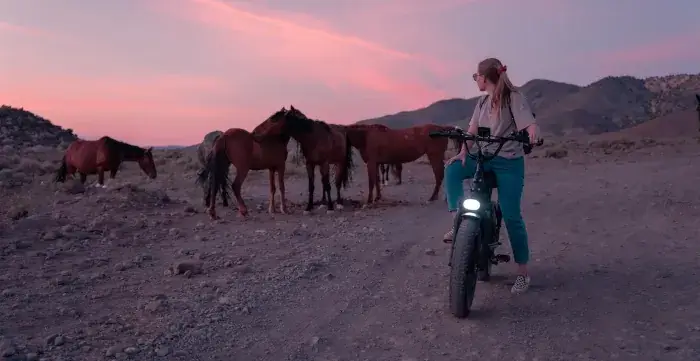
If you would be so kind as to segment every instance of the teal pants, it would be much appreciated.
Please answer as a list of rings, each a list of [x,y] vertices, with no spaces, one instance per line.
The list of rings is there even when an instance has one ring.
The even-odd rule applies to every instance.
[[[495,175],[498,186],[498,200],[500,204],[504,221],[510,241],[515,262],[519,264],[527,264],[529,256],[528,236],[521,212],[521,201],[524,184],[524,157],[511,159],[498,156],[484,164],[484,171],[492,171]],[[465,165],[460,161],[456,161],[446,166],[444,182],[446,196],[449,210],[456,211],[464,197],[464,180],[473,177],[476,166],[475,161],[468,157]]]

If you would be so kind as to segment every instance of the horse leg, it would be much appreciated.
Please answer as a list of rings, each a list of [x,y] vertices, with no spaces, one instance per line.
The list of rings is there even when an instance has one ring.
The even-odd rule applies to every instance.
[[[83,184],[84,185],[87,179],[87,174],[83,173],[84,172],[79,172],[79,176],[81,184]]]
[[[275,180],[275,172],[274,168],[270,168],[272,169],[269,169],[269,200],[268,213],[273,214],[275,213],[275,195],[276,191]]]
[[[315,165],[308,163],[306,164],[308,183],[308,199],[307,206],[305,210],[307,213],[311,211],[313,207],[313,195],[314,191],[315,173],[314,175],[315,169]]]
[[[429,197],[429,202],[435,201],[438,195],[440,187],[442,184],[444,177],[444,170],[443,155],[438,155],[436,156],[429,156],[429,160],[433,171],[436,183],[432,194],[430,198]]]
[[[397,185],[401,185],[402,183],[402,164],[400,163],[398,163],[394,165],[394,170],[395,174],[394,175],[396,179],[397,177]]]
[[[375,201],[382,199],[381,191],[381,187],[383,186],[382,182],[380,181],[379,168],[380,167],[376,166],[375,175],[376,179],[375,182],[376,192]]]
[[[327,195],[327,207],[328,211],[333,211],[334,207],[331,195],[331,190],[332,190],[330,182],[330,167],[329,163],[323,163],[320,167],[321,178],[324,196]]]
[[[104,184],[104,169],[100,168],[98,170],[98,180],[97,187],[99,187],[106,188],[106,186]]]
[[[235,196],[238,203],[239,214],[244,217],[248,215],[248,211],[243,199],[242,200],[241,191],[242,185],[249,171],[246,167],[238,167],[236,170],[236,175],[232,184],[232,188]]]
[[[375,184],[377,181],[377,170],[378,166],[375,161],[368,160],[366,164],[368,177],[368,194],[367,198],[366,205],[373,204],[373,193],[375,188]]]
[[[227,198],[229,197],[222,197],[222,206],[225,207],[229,207],[228,199]],[[222,193],[223,194],[225,190],[226,185],[225,182],[221,182],[220,186],[220,190]],[[227,165],[224,171],[226,175],[227,174],[228,174],[230,169],[230,165]]]
[[[284,180],[285,170],[285,166],[284,164],[277,170],[278,179],[280,194],[280,211],[283,215],[288,213],[286,205],[285,186]]]
[[[336,204],[339,210],[343,208],[343,200],[341,194],[342,180],[345,173],[350,171],[340,164],[335,165],[336,173],[335,181],[336,193]]]

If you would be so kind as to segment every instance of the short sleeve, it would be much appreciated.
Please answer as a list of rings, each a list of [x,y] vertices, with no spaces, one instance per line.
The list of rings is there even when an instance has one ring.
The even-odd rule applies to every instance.
[[[481,111],[481,104],[483,103],[486,96],[482,96],[480,97],[479,97],[476,104],[474,108],[474,110],[468,125],[468,129],[471,127],[472,123],[477,122],[478,125],[479,118]]]
[[[513,114],[514,119],[519,131],[535,123],[535,118],[529,103],[526,98],[522,93],[518,92],[511,92],[511,110]]]

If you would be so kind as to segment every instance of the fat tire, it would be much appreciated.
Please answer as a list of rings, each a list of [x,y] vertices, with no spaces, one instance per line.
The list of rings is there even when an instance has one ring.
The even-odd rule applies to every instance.
[[[465,318],[469,316],[470,311],[474,298],[477,279],[477,274],[476,263],[478,255],[477,241],[480,234],[480,225],[478,219],[470,218],[464,218],[461,222],[454,239],[454,249],[452,254],[449,290],[449,296],[450,310],[453,315],[458,318]]]

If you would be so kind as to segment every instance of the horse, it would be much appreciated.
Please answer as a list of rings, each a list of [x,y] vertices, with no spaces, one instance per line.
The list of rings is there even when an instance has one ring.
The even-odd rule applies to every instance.
[[[202,167],[197,173],[197,181],[206,171],[206,162],[207,156],[213,147],[214,142],[224,133],[218,130],[216,130],[206,134],[203,139],[201,143],[197,146],[197,157],[199,162]],[[222,204],[224,207],[228,207],[228,200],[222,196]],[[209,191],[205,184],[202,184],[202,187],[205,194]],[[226,184],[222,184],[221,187],[226,187]],[[205,204],[205,207],[208,207],[208,204]]]
[[[231,185],[238,204],[239,214],[243,217],[248,216],[248,210],[241,195],[241,188],[250,170],[269,170],[270,191],[268,213],[275,214],[275,175],[276,173],[280,192],[280,212],[284,214],[288,213],[286,203],[284,177],[288,152],[287,148],[290,137],[283,134],[264,136],[257,136],[243,129],[231,128],[216,139],[211,150],[207,156],[205,170],[198,177],[198,183],[208,188],[204,200],[205,205],[212,220],[220,218],[216,215],[215,204],[217,191],[221,191],[222,198],[227,202],[229,197],[228,191],[225,186],[229,181],[228,176],[230,164],[233,164],[236,169],[236,175]],[[287,110],[282,108],[265,121],[276,122],[285,117]]]
[[[319,120],[310,119],[292,105],[284,117],[278,118],[271,118],[260,124],[252,131],[255,136],[289,136],[295,139],[305,159],[308,179],[308,202],[304,213],[309,213],[313,208],[315,169],[318,165],[320,171],[324,197],[326,197],[328,211],[334,211],[334,206],[331,195],[330,172],[330,164],[336,165],[335,183],[337,194],[336,201],[339,209],[342,209],[342,200],[340,188],[347,188],[351,178],[351,173],[354,166],[352,148],[348,135],[340,128]]]
[[[392,170],[394,175],[397,180],[397,185],[402,184],[402,164],[400,163],[388,164],[383,163],[379,164],[380,174],[380,180],[381,184],[386,186],[389,185],[389,173],[390,169]],[[355,124],[351,125],[351,127],[371,129],[376,129],[387,130],[391,128],[381,124]]]
[[[392,164],[412,162],[424,155],[428,157],[435,179],[435,186],[429,201],[431,202],[437,199],[438,193],[444,177],[444,155],[448,145],[448,140],[444,138],[430,138],[429,132],[455,128],[450,126],[442,126],[434,124],[427,124],[401,129],[388,129],[348,126],[347,131],[353,145],[358,148],[367,166],[369,189],[367,204],[371,204],[376,200],[382,199],[379,183],[378,168],[379,163]],[[456,148],[462,145],[457,142],[452,142]],[[372,198],[375,187],[377,194],[376,198]]]
[[[79,139],[72,142],[66,150],[62,159],[60,168],[56,171],[55,182],[64,182],[68,175],[74,176],[76,172],[79,173],[81,184],[85,183],[87,176],[97,174],[98,180],[96,187],[107,188],[104,182],[104,173],[110,171],[110,179],[114,179],[122,162],[137,162],[144,173],[152,179],[158,177],[152,153],[152,146],[146,149],[117,140],[107,136],[103,136],[97,140],[92,141]]]

